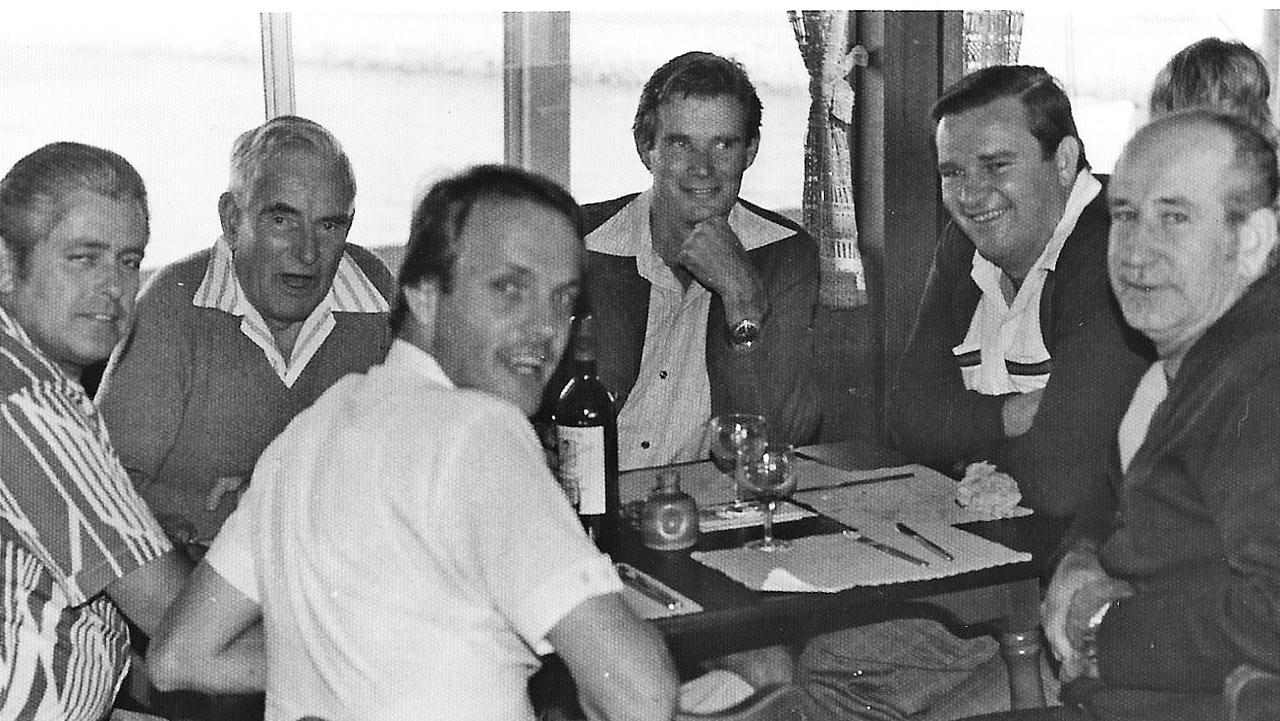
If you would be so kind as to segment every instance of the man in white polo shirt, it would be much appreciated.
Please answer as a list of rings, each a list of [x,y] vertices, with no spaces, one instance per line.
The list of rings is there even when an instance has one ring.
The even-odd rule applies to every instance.
[[[148,662],[159,684],[225,691],[265,688],[268,721],[314,716],[329,719],[534,719],[527,686],[541,655],[554,651],[569,669],[589,718],[667,720],[674,710],[675,674],[660,633],[630,612],[613,565],[592,544],[548,468],[527,416],[534,411],[566,342],[579,289],[582,248],[577,205],[559,185],[516,169],[486,165],[437,184],[415,211],[391,322],[397,337],[384,363],[340,380],[294,420],[263,454],[248,490],[154,640]],[[266,649],[239,640],[262,623]]]

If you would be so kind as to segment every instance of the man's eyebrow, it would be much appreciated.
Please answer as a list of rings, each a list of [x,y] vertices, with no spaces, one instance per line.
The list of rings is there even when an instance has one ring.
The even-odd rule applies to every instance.
[[[985,162],[1004,159],[1013,158],[1017,156],[1017,152],[1010,150],[1001,150],[997,151],[984,153],[979,153],[977,157],[979,161]]]
[[[297,209],[285,202],[278,201],[265,206],[260,212],[260,214],[275,214],[279,213],[284,214],[301,215]]]
[[[321,217],[320,222],[340,224],[349,224],[352,220],[352,215],[348,213],[349,214],[337,214]]]

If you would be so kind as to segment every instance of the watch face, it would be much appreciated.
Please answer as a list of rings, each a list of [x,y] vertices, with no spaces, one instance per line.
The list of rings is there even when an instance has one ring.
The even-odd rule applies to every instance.
[[[749,320],[743,320],[733,327],[731,337],[734,344],[739,346],[748,347],[758,339],[760,329],[759,325]]]

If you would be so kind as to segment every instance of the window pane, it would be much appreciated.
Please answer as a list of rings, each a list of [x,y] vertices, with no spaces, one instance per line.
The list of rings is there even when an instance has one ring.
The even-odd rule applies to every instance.
[[[603,200],[648,188],[652,180],[636,153],[632,139],[631,126],[643,84],[662,63],[689,50],[706,50],[741,61],[761,96],[763,111],[760,148],[754,164],[745,174],[741,196],[761,206],[799,216],[803,186],[804,141],[808,114],[808,77],[785,10],[708,14],[574,12],[571,17],[571,46],[573,73],[571,120],[571,183],[574,194],[582,203]]]
[[[229,151],[236,134],[261,121],[264,114],[257,14],[251,12],[223,13],[185,9],[176,13],[132,12],[125,8],[101,14],[85,9],[39,15],[7,14],[0,26],[0,107],[7,109],[0,116],[0,174],[8,170],[18,159],[47,142],[72,140],[105,147],[124,155],[140,172],[148,188],[152,218],[151,237],[144,266],[154,267],[211,245],[219,232],[216,200],[227,184]]]
[[[503,161],[502,14],[494,13],[360,14],[293,12],[296,112],[326,126],[336,135],[353,162],[358,188],[356,218],[348,239],[364,246],[401,246],[405,243],[414,202],[435,180],[475,163]]]
[[[1198,39],[1210,36],[1241,41],[1260,51],[1263,22],[1262,10],[1240,10],[1216,13],[1176,13],[1148,14],[1088,11],[1074,12],[1026,9],[1019,62],[1043,66],[1064,84],[1073,106],[1073,112],[1090,161],[1095,172],[1110,173],[1124,143],[1147,118],[1147,100],[1154,76],[1174,53]]]

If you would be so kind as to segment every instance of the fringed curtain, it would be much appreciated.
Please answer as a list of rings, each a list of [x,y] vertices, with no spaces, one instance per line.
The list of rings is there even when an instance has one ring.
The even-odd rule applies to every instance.
[[[988,66],[1017,63],[1023,22],[1023,11],[964,11],[964,29],[965,74]]]
[[[831,307],[854,307],[867,303],[866,282],[859,250],[848,134],[851,124],[855,95],[849,79],[855,65],[865,65],[865,51],[860,47],[851,50],[848,46],[849,10],[789,11],[789,16],[810,80],[811,102],[805,148],[805,175],[803,195],[803,224],[820,246],[820,302]]]

